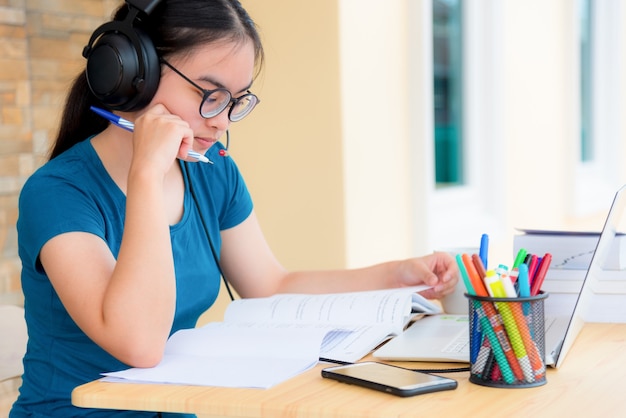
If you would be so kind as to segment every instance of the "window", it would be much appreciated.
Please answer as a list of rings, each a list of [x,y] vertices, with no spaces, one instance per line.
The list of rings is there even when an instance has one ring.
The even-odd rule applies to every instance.
[[[580,158],[583,162],[593,160],[593,138],[591,134],[592,130],[591,99],[592,101],[592,75],[591,46],[592,24],[590,0],[578,0],[578,8],[580,24],[580,105],[581,130],[580,134],[581,146]]]
[[[507,190],[502,176],[493,175],[494,166],[484,163],[494,160],[505,153],[505,142],[501,140],[503,127],[502,120],[503,106],[499,105],[503,90],[500,37],[492,35],[501,32],[500,26],[503,7],[503,2],[496,0],[485,2],[465,2],[461,0],[432,0],[432,21],[433,105],[433,148],[434,161],[432,191],[427,200],[428,208],[432,215],[427,223],[429,248],[442,249],[453,247],[474,247],[483,233],[488,233],[496,239],[502,229],[504,205],[492,205],[490,197]]]
[[[623,13],[620,1],[595,2],[590,0],[575,0],[578,26],[580,102],[579,109],[579,160],[575,182],[575,202],[573,209],[573,216],[589,216],[606,209],[620,183],[623,151],[623,125],[620,110],[623,106],[619,87],[623,84],[623,65],[621,60],[623,24],[621,17]]]
[[[437,187],[449,185],[459,185],[464,183],[463,146],[463,59],[462,36],[462,13],[461,0],[434,0],[432,9],[433,33],[434,140],[435,162],[435,178]]]

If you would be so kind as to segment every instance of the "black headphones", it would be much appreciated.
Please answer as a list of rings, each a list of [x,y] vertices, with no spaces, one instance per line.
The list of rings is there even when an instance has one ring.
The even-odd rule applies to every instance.
[[[95,30],[83,52],[83,56],[87,59],[86,70],[87,81],[91,91],[103,104],[111,109],[123,111],[129,111],[138,110],[146,106],[153,98],[159,84],[161,71],[159,59],[155,48],[149,36],[136,24],[141,22],[141,18],[150,14],[161,0],[127,0],[128,14],[123,21],[114,20],[104,24]]]

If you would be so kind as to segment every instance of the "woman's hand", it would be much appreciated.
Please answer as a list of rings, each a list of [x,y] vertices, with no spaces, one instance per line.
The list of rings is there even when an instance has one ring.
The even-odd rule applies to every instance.
[[[194,134],[188,123],[176,115],[170,113],[164,105],[156,104],[150,108],[136,119],[133,140],[133,163],[154,163],[162,169],[164,173],[170,169],[176,158],[188,160],[188,152],[192,149]]]
[[[436,252],[432,254],[420,257],[399,261],[397,267],[395,276],[393,278],[396,282],[396,286],[402,287],[420,285],[426,285],[433,287],[420,293],[424,296],[430,299],[438,299],[453,292],[458,282],[459,276],[458,268],[453,258],[450,254],[443,252]]]

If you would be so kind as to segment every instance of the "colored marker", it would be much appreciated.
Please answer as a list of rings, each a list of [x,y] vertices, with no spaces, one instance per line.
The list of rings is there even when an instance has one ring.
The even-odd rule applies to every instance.
[[[502,317],[502,320],[516,357],[522,370],[525,380],[531,383],[535,381],[535,377],[525,345],[516,320],[509,303],[503,302],[495,302],[496,306]],[[491,283],[492,291],[496,298],[503,298],[507,297],[504,287],[500,281],[495,281]],[[522,315],[521,321],[526,324]]]
[[[527,264],[528,265],[528,269],[529,281],[531,282],[531,286],[538,264],[539,260],[536,254],[531,254]]]
[[[527,317],[530,309],[529,302],[522,302],[522,311],[520,313],[519,304],[513,303],[511,305],[514,317],[518,319],[517,324],[524,344],[528,353],[535,376],[538,379],[542,377],[545,371],[545,366],[542,360],[535,342],[532,338],[528,325],[525,320],[523,321],[520,319]],[[525,298],[531,296],[527,265],[523,263],[519,267],[519,276],[518,280],[520,297]]]
[[[472,327],[473,331],[471,336],[470,355],[471,364],[475,363],[480,350],[479,346],[482,339],[482,336],[478,326]],[[476,295],[474,288],[465,268],[461,254],[456,254],[456,260],[461,276],[467,290],[467,294],[472,295]],[[475,313],[474,311],[473,316],[474,323],[479,322],[476,311]]]
[[[526,298],[531,296],[530,284],[527,265],[523,262],[519,267],[518,287],[519,293],[520,298]],[[530,311],[530,302],[525,302],[522,304],[523,308],[523,312],[525,316],[529,315]]]
[[[489,236],[486,234],[482,234],[480,243],[479,254],[480,258],[485,269],[489,268],[488,267],[488,256]]]
[[[474,265],[470,255],[466,254],[462,254],[462,260],[470,280],[473,286],[476,295],[481,296],[488,296],[487,291],[483,283],[482,279],[479,275]]]
[[[501,381],[502,379],[502,373],[497,363],[496,362],[493,366],[491,374],[491,381],[494,382]]]
[[[488,339],[484,339],[475,358],[472,362],[471,369],[472,373],[479,376],[485,376],[488,369],[488,365],[487,363],[489,359],[493,354]],[[478,323],[474,326],[478,328]]]
[[[538,379],[542,378],[546,369],[536,344],[532,337],[528,324],[526,321],[519,303],[514,302],[509,304],[512,314],[516,322],[519,333],[527,353],[531,368],[535,378]],[[529,363],[525,363],[527,368]]]
[[[518,286],[517,284],[518,274],[519,274],[518,270],[520,265],[523,264],[527,254],[527,250],[521,247],[517,254],[511,269],[510,275],[509,275],[512,283],[516,286]]]
[[[490,297],[494,297],[495,296],[492,290],[492,283],[499,280],[499,278],[497,274],[492,270],[488,270],[484,278],[484,283],[488,293]]]
[[[514,298],[518,296],[514,286],[511,280],[510,276],[506,275],[500,275],[499,279],[501,283],[503,288],[505,291],[506,297],[513,298]]]
[[[524,261],[527,255],[527,250],[523,248],[520,248],[514,261],[512,268],[518,268],[520,264],[522,264]]]
[[[506,297],[514,298],[517,297],[517,292],[514,286],[513,281],[509,273],[508,267],[506,265],[500,264],[495,271],[506,292]]]
[[[505,381],[510,384],[514,382],[516,377],[517,377],[512,370],[509,361],[510,357],[506,355],[507,352],[511,352],[511,348],[507,341],[505,346],[501,345],[502,342],[482,308],[488,306],[492,306],[487,302],[481,306],[480,302],[475,301],[475,309],[478,314],[482,331],[487,335],[493,351],[494,356],[498,364],[503,377]],[[513,360],[516,364],[517,362],[513,355]],[[500,334],[504,334],[501,331]]]
[[[522,263],[519,267],[518,283],[519,295],[523,298],[531,296],[531,292],[529,280],[528,267],[526,264]]]
[[[461,253],[456,255],[456,260],[460,273],[468,294],[472,295],[476,295],[473,284],[472,283],[468,275],[463,262]]]
[[[133,122],[127,120],[113,113],[103,109],[91,105],[90,109],[95,113],[104,118],[108,120],[115,125],[130,132],[134,132],[134,126]],[[202,162],[213,164],[207,157],[195,151],[191,150],[188,152],[188,156],[196,159]]]
[[[538,268],[531,285],[530,294],[533,296],[539,294],[542,285],[550,265],[552,257],[550,253],[546,253],[543,258]]]
[[[472,254],[471,258],[474,266],[480,278],[484,279],[486,273],[484,265],[479,255],[475,254]]]

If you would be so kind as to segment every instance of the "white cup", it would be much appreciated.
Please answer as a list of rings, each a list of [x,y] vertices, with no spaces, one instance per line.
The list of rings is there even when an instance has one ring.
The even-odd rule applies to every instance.
[[[465,286],[461,280],[459,280],[453,293],[447,295],[441,299],[442,307],[445,313],[450,314],[468,314],[469,310],[468,299],[464,295],[466,292]]]
[[[466,289],[462,279],[459,276],[459,280],[453,293],[447,295],[440,300],[444,312],[450,314],[462,314],[467,315],[469,312],[469,308],[468,299],[463,295],[466,293]],[[447,252],[454,257],[458,254],[478,254],[480,248],[476,247],[461,247],[459,248],[444,248],[438,251]]]

